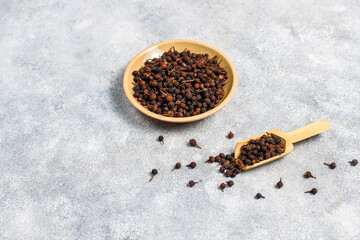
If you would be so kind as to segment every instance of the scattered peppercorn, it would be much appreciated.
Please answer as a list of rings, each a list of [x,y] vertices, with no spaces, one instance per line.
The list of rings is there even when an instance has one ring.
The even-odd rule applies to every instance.
[[[159,141],[163,144],[164,144],[164,140],[163,142],[164,138],[164,137],[160,135],[158,138],[158,142]]]
[[[255,197],[256,199],[265,198],[261,193],[257,193]]]
[[[158,170],[157,169],[153,169],[151,172],[152,176],[150,180],[149,181],[149,182],[153,180],[151,179],[155,178],[153,177],[158,174]]]
[[[196,140],[194,139],[190,139],[189,143],[191,147],[192,146],[195,147],[195,146],[201,149],[202,148],[198,145],[197,144]]]
[[[313,188],[309,191],[304,192],[306,193],[310,193],[314,195],[317,193],[317,189],[315,188]]]
[[[175,168],[171,170],[174,171],[176,169],[180,169],[181,167],[181,163],[176,163],[175,167],[173,167]]]
[[[237,162],[237,158],[236,160],[233,153],[225,155],[224,153],[220,153],[219,155],[214,157],[212,156],[209,157],[209,161],[208,159],[207,162],[211,162],[212,164],[212,160],[210,159],[214,158],[214,162],[218,162],[219,164],[217,165],[222,165],[219,170],[220,173],[224,173],[226,177],[234,177],[241,172],[244,166],[243,164]]]
[[[170,117],[183,117],[196,116],[212,109],[225,97],[225,91],[224,87],[227,83],[228,76],[226,70],[219,65],[221,61],[217,56],[210,58],[208,54],[198,54],[188,51],[177,52],[174,47],[160,56],[146,61],[144,66],[132,73],[133,77],[134,91],[133,95],[140,103],[151,111],[155,113]]]
[[[226,159],[221,159],[218,165],[224,165],[226,163]]]
[[[216,161],[216,158],[212,156],[210,156],[208,160],[205,162],[209,162],[212,163]]]
[[[279,189],[283,187],[282,177],[281,179],[280,177],[280,181],[276,184],[277,188],[279,188]]]
[[[228,186],[231,187],[235,184],[234,183],[231,179],[230,181],[227,181]]]
[[[186,166],[191,168],[192,168],[192,169],[196,167],[197,164],[194,162],[192,162],[188,165]]]
[[[285,151],[285,144],[286,146],[285,140],[278,136],[274,134],[270,133],[266,133],[258,139],[250,139],[247,144],[244,144],[241,148],[240,155],[237,160],[237,162],[245,166],[248,165],[252,165],[273,157],[280,155]]]
[[[225,183],[221,183],[220,186],[220,187],[223,192],[226,186]]]
[[[304,175],[305,178],[311,178],[309,177],[314,178],[316,179],[316,177],[312,176],[311,172],[309,171],[307,171]]]
[[[235,136],[234,135],[231,131],[228,133],[228,138],[231,139]]]
[[[193,187],[194,185],[198,183],[199,182],[195,182],[191,180],[192,181],[189,181],[188,185],[190,186],[188,187]]]
[[[232,171],[228,170],[225,172],[225,174],[228,178],[229,177],[232,175]]]
[[[358,164],[358,160],[357,159],[353,159],[353,160],[349,162],[352,166],[356,166]]]
[[[332,164],[325,163],[323,164],[328,166],[330,167],[328,168],[335,169],[337,165],[336,164],[335,162],[330,163]]]

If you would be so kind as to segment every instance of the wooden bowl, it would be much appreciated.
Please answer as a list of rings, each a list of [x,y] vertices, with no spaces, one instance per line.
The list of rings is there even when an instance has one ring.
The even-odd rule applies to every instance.
[[[236,90],[238,81],[236,69],[233,64],[227,56],[219,50],[214,47],[202,42],[190,40],[170,40],[168,41],[160,42],[145,49],[135,56],[129,64],[126,69],[123,80],[123,85],[125,93],[130,102],[139,110],[143,113],[151,117],[162,121],[178,123],[182,123],[196,121],[207,117],[215,113],[225,106],[230,101]],[[174,46],[177,51],[182,52],[185,48],[195,53],[208,53],[210,58],[216,55],[223,61],[219,64],[227,71],[228,77],[228,83],[224,86],[225,94],[222,100],[213,109],[195,116],[185,117],[169,117],[154,113],[147,109],[147,107],[142,106],[133,95],[134,94],[133,87],[133,79],[132,72],[139,69],[143,66],[146,60],[161,56],[163,52],[167,51]]]

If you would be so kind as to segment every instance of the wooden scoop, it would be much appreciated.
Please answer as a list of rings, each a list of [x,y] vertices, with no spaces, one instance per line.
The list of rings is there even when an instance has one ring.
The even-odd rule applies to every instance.
[[[287,133],[277,129],[266,132],[271,133],[282,138],[285,142],[285,149],[283,153],[274,157],[261,161],[252,165],[246,165],[243,170],[248,170],[268,163],[278,159],[290,153],[293,149],[293,143],[295,143],[311,137],[321,133],[331,128],[330,124],[327,120],[323,119],[300,128]],[[260,134],[237,143],[235,150],[235,158],[237,159],[240,155],[241,147],[246,144],[252,139],[259,139],[264,133]]]

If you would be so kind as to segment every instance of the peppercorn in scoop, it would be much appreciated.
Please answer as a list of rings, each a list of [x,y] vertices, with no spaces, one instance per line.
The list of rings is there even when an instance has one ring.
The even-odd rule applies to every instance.
[[[179,52],[172,48],[159,57],[148,60],[145,63],[139,70],[133,72],[134,96],[140,103],[151,111],[155,113],[170,117],[186,117],[198,115],[214,108],[224,97],[225,93],[224,86],[227,82],[228,76],[224,68],[220,67],[220,62],[217,56],[210,58],[208,54],[197,54],[190,51],[190,50]]]
[[[224,153],[220,153],[217,157],[210,156],[208,162],[212,163],[215,162],[219,162],[219,165],[223,165],[221,166],[219,171],[227,177],[234,177],[242,171],[244,170],[245,166],[254,164],[276,156],[282,154],[285,150],[285,140],[275,135],[276,134],[266,133],[258,139],[252,139],[246,144],[242,146],[239,158],[235,159],[235,154],[234,153],[226,155]]]
[[[246,144],[242,146],[239,158],[237,160],[238,163],[244,166],[248,165],[252,165],[281,154],[285,151],[285,140],[280,137],[270,133],[266,133],[259,139],[252,139]]]

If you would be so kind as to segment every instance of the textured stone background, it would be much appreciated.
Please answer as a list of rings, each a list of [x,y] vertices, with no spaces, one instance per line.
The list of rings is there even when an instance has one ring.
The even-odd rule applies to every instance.
[[[222,1],[95,1],[35,1],[1,0],[0,5],[0,235],[2,239],[360,239],[360,167],[349,167],[348,161],[359,157],[360,83],[360,2],[356,0]],[[235,64],[239,77],[238,89],[230,103],[218,113],[200,122],[180,125],[167,124],[150,119],[131,106],[124,95],[122,87],[122,75],[129,61],[141,50],[160,41],[179,38],[193,39],[211,44],[226,53]],[[294,152],[280,160],[234,178],[235,186],[223,193],[216,186],[226,179],[218,173],[216,166],[203,163],[209,156],[220,152],[231,153],[237,141],[268,130],[278,128],[289,131],[323,118],[328,119],[332,125],[331,131],[295,145]],[[195,160],[199,166],[193,170],[182,169],[174,172],[169,171],[177,161],[185,164]],[[188,148],[187,141],[195,137],[203,149]],[[154,166],[161,172],[149,183],[149,173]],[[303,179],[302,174],[309,169],[318,179]],[[323,165],[323,161],[338,163],[338,168],[331,170]],[[279,177],[283,177],[284,187],[280,190],[273,188]],[[185,187],[190,179],[202,181],[192,189]],[[317,186],[319,193],[313,197],[303,192]],[[258,201],[253,198],[260,191],[267,198]],[[161,133],[165,138],[165,146],[155,140]],[[225,136],[231,129],[236,137],[229,141]]]

